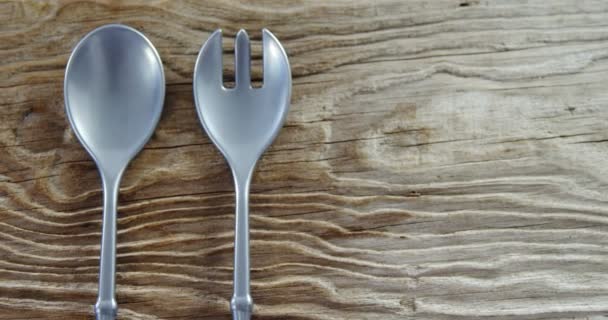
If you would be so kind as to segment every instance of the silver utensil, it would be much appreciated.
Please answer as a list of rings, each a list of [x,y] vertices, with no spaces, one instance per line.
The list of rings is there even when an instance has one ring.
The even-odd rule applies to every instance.
[[[257,161],[279,132],[286,117],[289,105],[291,89],[291,76],[289,63],[283,47],[270,31],[263,29],[263,88],[253,89],[250,80],[250,44],[248,35],[243,29],[238,32],[235,43],[235,88],[230,89],[223,87],[222,62],[222,30],[216,30],[201,48],[195,65],[193,88],[196,106],[201,123],[210,138],[226,159],[232,171],[236,192],[235,245],[234,254],[234,293],[230,303],[234,320],[250,319],[253,307],[253,303],[250,292],[248,202],[250,181]]]
[[[67,65],[64,83],[64,91],[66,111],[70,123],[76,135],[95,162],[101,175],[103,187],[103,216],[98,299],[94,308],[97,320],[114,320],[117,313],[117,304],[115,298],[115,287],[117,198],[122,174],[130,161],[140,151],[151,136],[160,118],[165,95],[165,82],[162,63],[155,48],[143,34],[128,26],[112,24],[100,27],[87,34],[76,46],[71,55]]]

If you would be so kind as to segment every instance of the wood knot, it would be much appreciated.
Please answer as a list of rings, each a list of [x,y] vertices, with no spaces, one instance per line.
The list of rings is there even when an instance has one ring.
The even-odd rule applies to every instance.
[[[422,195],[419,192],[415,191],[411,191],[405,196],[408,197],[419,197]]]
[[[474,5],[479,4],[479,1],[473,0],[471,1],[466,1],[459,3],[459,7],[468,7]]]

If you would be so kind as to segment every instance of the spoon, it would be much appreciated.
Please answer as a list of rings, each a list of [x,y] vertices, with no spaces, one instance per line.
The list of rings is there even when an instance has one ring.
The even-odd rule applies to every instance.
[[[131,27],[115,24],[110,24],[98,28],[89,33],[77,44],[70,57],[66,69],[64,84],[64,92],[66,112],[74,133],[97,165],[103,185],[103,215],[98,298],[94,308],[97,320],[114,320],[117,314],[117,304],[115,298],[115,288],[117,201],[121,177],[129,162],[134,158],[151,136],[161,116],[165,93],[165,79],[161,60],[155,48],[145,36]]]

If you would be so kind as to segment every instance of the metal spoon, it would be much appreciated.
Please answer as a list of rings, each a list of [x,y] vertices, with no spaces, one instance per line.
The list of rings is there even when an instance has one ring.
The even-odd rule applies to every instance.
[[[66,112],[71,125],[77,137],[96,163],[103,183],[103,216],[98,299],[94,308],[97,320],[114,320],[117,313],[117,304],[115,298],[115,287],[117,199],[121,177],[130,160],[134,158],[151,136],[160,118],[165,95],[165,82],[162,63],[157,52],[151,43],[143,34],[128,26],[112,24],[100,27],[87,34],[76,46],[69,59],[66,69],[64,88]]]
[[[263,47],[263,67],[264,79],[263,88],[252,89],[250,75],[250,40],[244,29],[238,32],[235,43],[235,75],[236,85],[234,89],[226,89],[222,83],[222,43],[221,30],[215,31],[201,48],[195,67],[193,85],[196,108],[203,127],[213,142],[225,157],[232,171],[236,192],[235,247],[234,252],[234,290],[231,305],[234,320],[249,320],[252,314],[253,302],[250,293],[248,202],[250,181],[256,164],[258,160],[277,135],[285,120],[289,107],[292,80],[288,59],[284,49],[271,32],[264,28],[262,37]]]

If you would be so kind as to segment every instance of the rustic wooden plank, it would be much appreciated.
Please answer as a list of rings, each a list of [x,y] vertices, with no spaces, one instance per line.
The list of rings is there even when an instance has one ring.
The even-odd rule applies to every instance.
[[[231,294],[233,188],[228,168],[200,127],[194,111],[191,83],[193,66],[199,47],[214,28],[224,28],[227,61],[237,28],[246,28],[254,38],[255,79],[260,79],[260,29],[267,26],[279,37],[290,55],[294,78],[292,106],[285,128],[260,163],[252,185],[252,287],[257,319],[608,319],[608,97],[604,81],[608,76],[608,1],[512,1],[474,0],[400,1],[213,1],[0,1],[0,250],[0,319],[90,319],[95,298],[101,218],[101,189],[95,166],[74,137],[65,118],[62,93],[64,67],[72,47],[85,33],[102,24],[120,22],[136,27],[149,36],[164,60],[168,86],[164,115],[152,140],[129,168],[122,183],[119,212],[118,285],[119,319],[229,319],[228,300]]]

